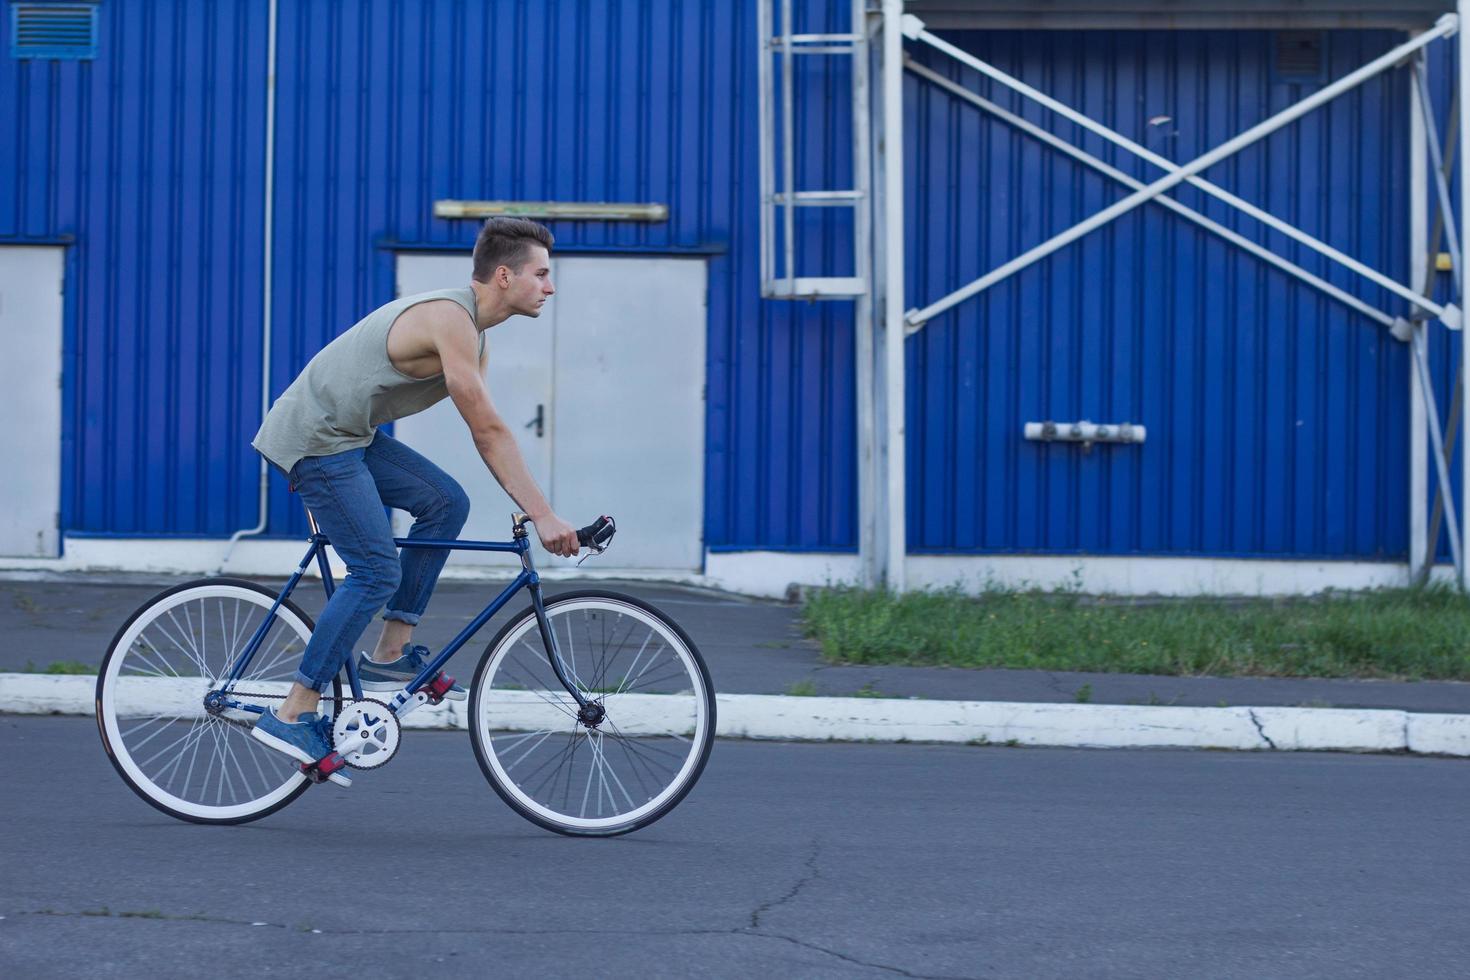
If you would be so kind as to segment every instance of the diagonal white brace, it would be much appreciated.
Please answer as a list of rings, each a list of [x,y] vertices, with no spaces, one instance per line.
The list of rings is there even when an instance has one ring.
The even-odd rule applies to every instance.
[[[1166,196],[1160,196],[1155,202],[1199,225],[1245,251],[1303,281],[1344,304],[1394,331],[1395,339],[1408,340],[1407,321],[1374,308],[1353,295],[1190,208]],[[1142,182],[1102,161],[1059,137],[987,100],[956,82],[911,59],[906,59],[905,67],[915,74],[982,109],[1021,131],[1121,183],[1136,190],[1145,186]],[[906,331],[911,334],[921,328],[910,324]]]
[[[1416,371],[1419,376],[1420,388],[1424,401],[1440,492],[1445,501],[1454,502],[1453,489],[1450,481],[1447,455],[1424,345],[1424,329],[1416,329],[1410,343]],[[1455,509],[1451,504],[1444,508],[1454,565],[1458,575],[1463,576],[1461,541]]]
[[[1419,94],[1418,103],[1420,108],[1441,214],[1447,218],[1443,225],[1452,262],[1452,268],[1458,273],[1461,267],[1461,253],[1456,222],[1451,218],[1454,214],[1445,173],[1443,151],[1433,113],[1432,99],[1427,82],[1422,50],[1411,66],[1412,77]],[[1453,279],[1457,296],[1460,290],[1460,277],[1456,274]]]
[[[1373,76],[1394,67],[1432,41],[1455,32],[1459,22],[1454,15],[1444,15],[1432,30],[1420,35],[1192,161],[1181,166],[1166,160],[928,32],[916,18],[906,19],[906,36],[917,39],[1060,113],[1072,121],[1170,171],[1168,175],[929,306],[909,314],[908,322],[915,326],[990,287],[1186,180],[1319,252],[1439,318],[1453,329],[1459,324],[1458,310],[1435,302],[1206,181],[1193,179],[1202,171],[1285,126]]]

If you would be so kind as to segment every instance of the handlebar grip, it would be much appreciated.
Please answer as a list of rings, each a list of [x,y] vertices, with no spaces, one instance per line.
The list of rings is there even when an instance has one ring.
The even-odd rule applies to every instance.
[[[595,551],[601,551],[605,549],[612,539],[616,531],[616,524],[612,517],[604,515],[586,527],[580,529],[576,532],[580,547],[589,548]]]

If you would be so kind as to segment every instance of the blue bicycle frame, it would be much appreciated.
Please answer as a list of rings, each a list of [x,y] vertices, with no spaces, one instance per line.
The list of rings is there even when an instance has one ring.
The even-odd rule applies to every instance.
[[[414,548],[515,553],[520,557],[522,569],[519,575],[466,626],[389,704],[395,713],[426,684],[436,677],[447,661],[462,647],[522,588],[529,588],[536,617],[549,662],[559,681],[582,709],[588,705],[587,700],[566,675],[546,617],[539,576],[531,560],[530,543],[522,515],[517,515],[513,528],[514,539],[507,542],[396,538],[394,544],[400,548]],[[275,618],[281,605],[291,594],[315,559],[329,601],[335,589],[335,583],[326,554],[327,538],[312,521],[312,531],[307,552],[233,666],[224,685],[209,695],[218,707],[264,713],[264,707],[235,700],[228,695],[248,667]],[[361,699],[363,695],[355,657],[349,657],[346,666],[352,698]]]

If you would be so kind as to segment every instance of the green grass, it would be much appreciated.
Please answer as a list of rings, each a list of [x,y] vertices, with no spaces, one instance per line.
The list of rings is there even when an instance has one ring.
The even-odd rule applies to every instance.
[[[833,589],[810,593],[804,607],[805,632],[819,642],[827,660],[840,663],[933,665],[1183,675],[1325,677],[1470,680],[1470,600],[1448,588],[1424,588],[1271,600],[1140,600],[1061,593],[991,591],[976,597],[953,591],[909,593],[899,597],[880,591]]]
[[[51,661],[45,668],[37,667],[33,661],[27,661],[26,665],[20,672],[59,675],[96,675],[99,667],[74,660]]]

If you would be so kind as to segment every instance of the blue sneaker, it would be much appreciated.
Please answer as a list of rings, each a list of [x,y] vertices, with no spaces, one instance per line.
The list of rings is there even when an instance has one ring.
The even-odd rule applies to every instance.
[[[357,667],[363,691],[388,692],[401,690],[419,674],[427,663],[426,655],[430,653],[427,647],[405,644],[402,655],[396,660],[388,663],[379,663],[370,659],[365,651],[358,655]],[[467,690],[456,682],[442,695],[449,700],[464,701],[467,697]]]
[[[260,742],[301,762],[309,764],[320,761],[332,752],[330,721],[314,712],[302,713],[297,723],[287,723],[278,718],[272,709],[268,708],[250,732]],[[331,781],[343,787],[351,787],[351,779],[339,770],[327,776]]]

